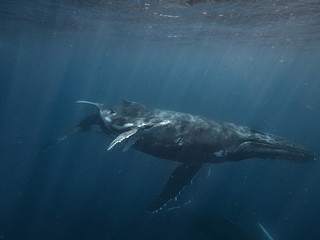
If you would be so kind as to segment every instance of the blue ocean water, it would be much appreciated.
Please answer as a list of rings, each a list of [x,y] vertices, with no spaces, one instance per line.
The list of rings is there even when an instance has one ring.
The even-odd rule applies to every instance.
[[[120,149],[106,150],[112,140],[93,131],[74,135],[45,152],[37,153],[47,140],[65,133],[94,110],[74,104],[78,99],[104,103],[111,106],[127,99],[153,107],[195,114],[221,121],[231,122],[289,138],[320,155],[320,66],[320,2],[315,0],[267,1],[187,1],[175,0],[161,1],[35,0],[11,1],[3,0],[0,4],[0,140],[0,239],[249,239],[244,234],[249,234],[255,239],[268,239],[259,228],[258,223],[262,224],[274,239],[320,239],[320,163],[295,164],[287,161],[254,159],[216,165],[206,165],[198,172],[192,183],[170,207],[156,214],[149,214],[144,211],[160,192],[177,163],[144,154],[131,149],[123,153]]]

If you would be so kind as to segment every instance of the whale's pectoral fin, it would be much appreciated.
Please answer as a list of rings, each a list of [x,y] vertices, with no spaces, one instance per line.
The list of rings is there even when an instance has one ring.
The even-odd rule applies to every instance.
[[[127,151],[141,136],[147,133],[149,133],[161,127],[165,127],[166,126],[171,122],[167,120],[164,121],[147,123],[148,124],[143,124],[123,133],[122,133],[109,145],[108,150],[112,149],[116,144],[120,143],[125,140],[127,140],[125,145],[123,149],[123,152]]]
[[[191,183],[192,179],[202,165],[202,163],[198,164],[189,164],[185,163],[180,165],[179,165],[172,173],[164,188],[158,197],[151,205],[147,210],[147,212],[156,212],[166,205],[170,200],[175,198],[183,188]]]
[[[99,103],[91,102],[87,101],[83,101],[79,100],[81,101],[76,101],[77,104],[87,104],[95,106],[100,110],[103,108],[103,104]]]
[[[137,134],[135,134],[128,139],[122,151],[125,152],[134,144],[135,144],[135,142],[139,139],[141,135],[136,133]]]
[[[121,134],[115,139],[112,141],[107,150],[109,150],[113,148],[116,144],[120,143],[124,140],[129,138],[135,134],[137,133],[138,129],[136,128],[133,129],[128,131]]]

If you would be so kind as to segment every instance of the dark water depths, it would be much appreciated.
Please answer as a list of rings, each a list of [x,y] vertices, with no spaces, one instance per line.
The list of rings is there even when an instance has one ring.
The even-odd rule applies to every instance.
[[[152,157],[133,150],[124,153],[117,149],[106,151],[111,140],[102,135],[91,132],[76,135],[44,153],[36,154],[42,144],[52,137],[62,135],[93,111],[73,103],[80,99],[114,105],[126,98],[154,107],[192,113],[223,121],[232,122],[289,138],[319,153],[320,119],[320,1],[205,1],[199,4],[183,1],[30,1],[0,1],[0,140],[0,238],[7,239],[236,239],[248,239],[247,232],[256,239],[267,239],[256,224],[260,223],[267,228],[274,239],[320,239],[320,163],[294,164],[286,161],[256,159],[203,167],[189,186],[171,207],[153,215],[143,211],[158,194],[177,163]]]

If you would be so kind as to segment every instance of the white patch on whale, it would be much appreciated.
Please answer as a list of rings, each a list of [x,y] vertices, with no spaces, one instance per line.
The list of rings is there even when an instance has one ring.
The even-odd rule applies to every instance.
[[[183,139],[184,138],[180,137],[176,139],[175,142],[178,146],[182,146],[184,143]]]
[[[214,155],[217,157],[222,157],[226,155],[226,154],[225,150],[219,150],[221,151],[214,152]]]

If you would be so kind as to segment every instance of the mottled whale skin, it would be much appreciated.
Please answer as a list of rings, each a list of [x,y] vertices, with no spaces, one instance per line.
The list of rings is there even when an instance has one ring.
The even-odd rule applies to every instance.
[[[237,161],[252,158],[268,158],[285,159],[296,162],[304,162],[313,161],[317,158],[316,154],[284,138],[273,135],[260,132],[249,128],[228,123],[217,122],[206,118],[190,114],[149,108],[143,105],[133,102],[125,101],[121,104],[117,106],[109,108],[104,106],[103,104],[84,101],[78,101],[77,103],[94,105],[98,109],[98,113],[92,115],[83,120],[78,126],[76,131],[84,131],[89,129],[93,125],[97,125],[108,135],[115,137],[115,140],[109,145],[108,150],[112,149],[115,145],[123,146],[124,152],[131,147],[142,152],[161,158],[181,162],[181,164],[174,170],[159,196],[148,209],[149,212],[154,212],[159,210],[171,199],[175,198],[180,191],[187,185],[190,184],[192,179],[203,163],[221,163],[231,161]]]

